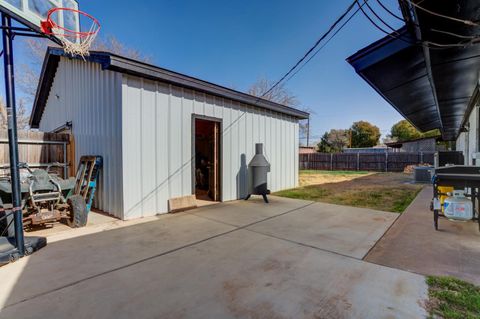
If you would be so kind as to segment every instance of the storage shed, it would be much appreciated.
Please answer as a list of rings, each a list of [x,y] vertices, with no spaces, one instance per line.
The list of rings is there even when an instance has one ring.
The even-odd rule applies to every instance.
[[[84,60],[67,56],[62,49],[49,48],[44,61],[39,85],[30,121],[31,127],[47,132],[70,131],[74,138],[76,163],[81,155],[92,154],[104,156],[104,164],[96,203],[97,208],[123,219],[131,219],[168,212],[168,199],[191,195],[198,198],[216,201],[226,201],[240,199],[247,195],[248,181],[248,171],[247,164],[254,155],[255,143],[263,143],[265,155],[271,164],[268,185],[272,191],[296,187],[298,183],[299,120],[308,118],[308,113],[168,70],[106,52],[93,52]]]

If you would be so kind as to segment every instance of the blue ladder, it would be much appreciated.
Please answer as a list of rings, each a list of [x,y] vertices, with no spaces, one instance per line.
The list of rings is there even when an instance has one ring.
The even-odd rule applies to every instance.
[[[98,185],[98,180],[99,174],[103,164],[103,158],[100,156],[81,156],[76,177],[76,183],[74,193],[80,195],[85,199],[87,212],[89,212],[91,208],[93,201],[96,189]]]

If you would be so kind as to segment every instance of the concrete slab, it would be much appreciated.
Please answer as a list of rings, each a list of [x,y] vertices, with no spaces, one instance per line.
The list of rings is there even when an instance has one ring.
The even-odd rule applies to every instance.
[[[253,196],[247,201],[243,200],[218,204],[214,206],[204,207],[191,211],[190,213],[216,221],[236,226],[243,226],[263,220],[270,217],[277,216],[308,205],[314,202],[308,201],[291,199],[274,196],[269,196],[269,204],[265,204],[261,196]]]
[[[110,230],[68,239],[68,237],[58,241],[49,241],[47,247],[26,258],[0,268],[0,308],[7,303],[14,303],[84,279],[168,251],[234,229],[233,227],[211,221],[188,214],[179,213],[174,215],[160,215],[157,220],[142,224]],[[89,229],[83,228],[79,230],[89,233]]]
[[[38,227],[34,229],[31,229],[25,232],[25,236],[37,236],[50,237],[64,232],[73,230],[70,227],[62,223],[58,222],[49,227]],[[93,211],[91,211],[88,216],[88,220],[87,227],[97,226],[118,221],[115,217]]]
[[[375,263],[428,275],[448,275],[464,279],[480,286],[480,234],[477,223],[471,222],[453,222],[446,219],[439,219],[439,231],[434,230],[432,213],[428,208],[432,197],[432,187],[427,187],[422,191],[397,221],[365,258],[368,261]]]
[[[291,213],[247,227],[251,230],[326,250],[361,259],[366,255],[371,248],[397,218],[398,214],[367,209],[321,203],[315,204],[299,209]]]
[[[128,267],[107,272],[89,279],[81,280],[63,288],[36,296],[19,298],[23,290],[38,286],[51,287],[50,277],[37,276],[33,282],[31,277],[18,277],[18,284],[11,293],[16,297],[8,301],[9,306],[1,311],[0,318],[421,318],[427,316],[422,306],[427,294],[427,288],[423,277],[417,275],[314,249],[244,230],[238,230],[165,255],[134,264]],[[75,240],[74,246],[66,241],[57,244],[71,249],[62,249],[70,258],[76,254],[84,255],[81,243]],[[24,271],[33,272],[41,265],[45,257],[38,254],[29,259]],[[101,233],[95,241],[121,240],[126,229],[117,234]],[[122,254],[131,254],[132,247],[120,250],[109,250],[109,258],[118,260]],[[152,247],[148,233],[154,230],[144,223],[138,242],[147,237],[147,247]],[[179,218],[187,225],[198,222],[194,216]],[[84,263],[98,264],[86,259]],[[184,237],[181,232],[177,232],[177,237]],[[176,222],[171,218],[168,224]],[[86,237],[87,244],[93,244]]]

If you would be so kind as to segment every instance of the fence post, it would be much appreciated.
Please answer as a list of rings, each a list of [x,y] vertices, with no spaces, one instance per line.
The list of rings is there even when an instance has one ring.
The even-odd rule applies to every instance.
[[[420,163],[418,164],[422,164],[424,161],[424,155],[422,151],[420,153]]]
[[[330,160],[330,165],[332,171],[333,169],[333,153],[331,153]]]
[[[388,172],[388,152],[385,152],[385,172]]]
[[[361,170],[360,169],[360,154],[358,151],[357,156],[357,171]]]

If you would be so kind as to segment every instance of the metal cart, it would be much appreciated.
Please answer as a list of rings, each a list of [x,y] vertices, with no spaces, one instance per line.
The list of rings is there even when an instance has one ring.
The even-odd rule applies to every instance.
[[[441,167],[436,168],[432,178],[433,186],[433,197],[432,208],[434,215],[434,225],[436,230],[438,230],[438,221],[440,217],[445,217],[442,213],[442,209],[440,204],[439,196],[448,195],[439,191],[439,186],[450,186],[456,189],[469,189],[469,193],[465,195],[467,197],[471,199],[473,208],[473,220],[478,221],[480,231],[480,223],[479,214],[477,210],[477,204],[480,197],[480,166],[466,166],[456,165],[454,166]]]

